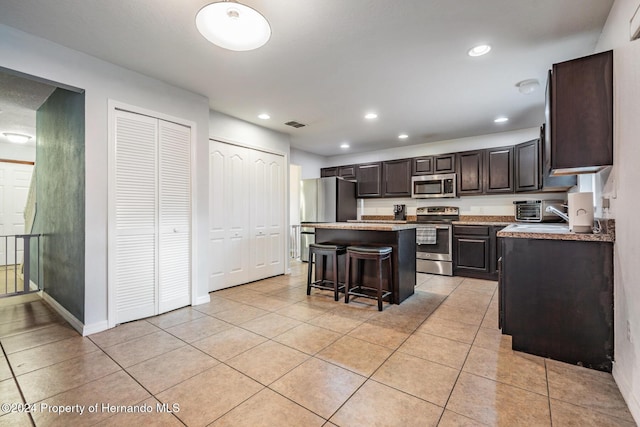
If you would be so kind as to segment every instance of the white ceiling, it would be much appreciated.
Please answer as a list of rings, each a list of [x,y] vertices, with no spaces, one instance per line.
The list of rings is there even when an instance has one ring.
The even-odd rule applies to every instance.
[[[226,51],[207,42],[195,29],[195,13],[211,0],[1,0],[0,22],[208,97],[212,109],[291,135],[292,147],[323,155],[343,154],[338,145],[346,141],[351,144],[350,153],[402,145],[415,144],[538,126],[543,122],[544,87],[548,68],[554,63],[592,53],[614,0],[247,0],[242,2],[259,10],[270,22],[273,34],[270,41],[259,50],[244,52]],[[536,77],[543,87],[530,95],[521,95],[515,86],[518,81]],[[490,43],[494,49],[485,57],[471,58],[465,52],[478,43]],[[379,119],[366,123],[362,116],[370,110],[379,113]],[[492,120],[501,114],[511,117],[507,124],[497,125]],[[292,119],[308,126],[296,129],[283,125]],[[396,135],[406,131],[411,137],[401,143]],[[272,119],[264,122],[256,116],[267,111]]]

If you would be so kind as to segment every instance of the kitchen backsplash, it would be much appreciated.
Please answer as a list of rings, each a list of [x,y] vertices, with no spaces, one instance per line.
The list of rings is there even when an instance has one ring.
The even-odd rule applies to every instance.
[[[430,206],[455,206],[460,208],[460,215],[472,216],[477,215],[506,216],[514,216],[513,202],[519,200],[538,200],[559,199],[566,200],[566,193],[537,193],[535,194],[517,194],[489,196],[467,196],[458,198],[432,199],[422,199],[402,198],[392,199],[388,198],[380,199],[358,199],[358,218],[362,218],[363,215],[388,216],[393,216],[393,205],[398,204],[403,204],[407,206],[406,214],[410,216],[415,216],[417,207]]]

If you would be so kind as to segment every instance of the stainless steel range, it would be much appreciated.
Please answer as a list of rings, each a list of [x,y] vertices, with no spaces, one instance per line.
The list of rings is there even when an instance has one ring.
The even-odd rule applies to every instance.
[[[452,237],[452,222],[459,219],[459,207],[434,206],[422,207],[417,209],[416,249],[416,270],[419,272],[452,276],[453,272]]]

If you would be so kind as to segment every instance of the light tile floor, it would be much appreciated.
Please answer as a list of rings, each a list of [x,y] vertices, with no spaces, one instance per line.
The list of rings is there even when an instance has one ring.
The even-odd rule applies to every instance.
[[[0,426],[72,426],[90,425],[113,426],[149,425],[168,426],[483,426],[631,426],[635,424],[611,375],[512,351],[509,337],[501,335],[497,324],[498,310],[496,282],[418,274],[416,294],[398,306],[388,306],[380,313],[372,300],[355,299],[348,305],[333,301],[332,293],[314,290],[311,296],[305,295],[306,264],[295,263],[290,274],[212,293],[210,304],[186,308],[120,326],[88,337],[80,337],[35,294],[0,300],[0,403],[19,404],[30,402],[35,412],[0,412]]]

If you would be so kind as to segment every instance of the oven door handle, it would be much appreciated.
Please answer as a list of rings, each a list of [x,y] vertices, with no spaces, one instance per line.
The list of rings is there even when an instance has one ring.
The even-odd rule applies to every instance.
[[[439,229],[449,230],[452,227],[448,225],[444,225],[446,226],[437,226],[434,228]]]

